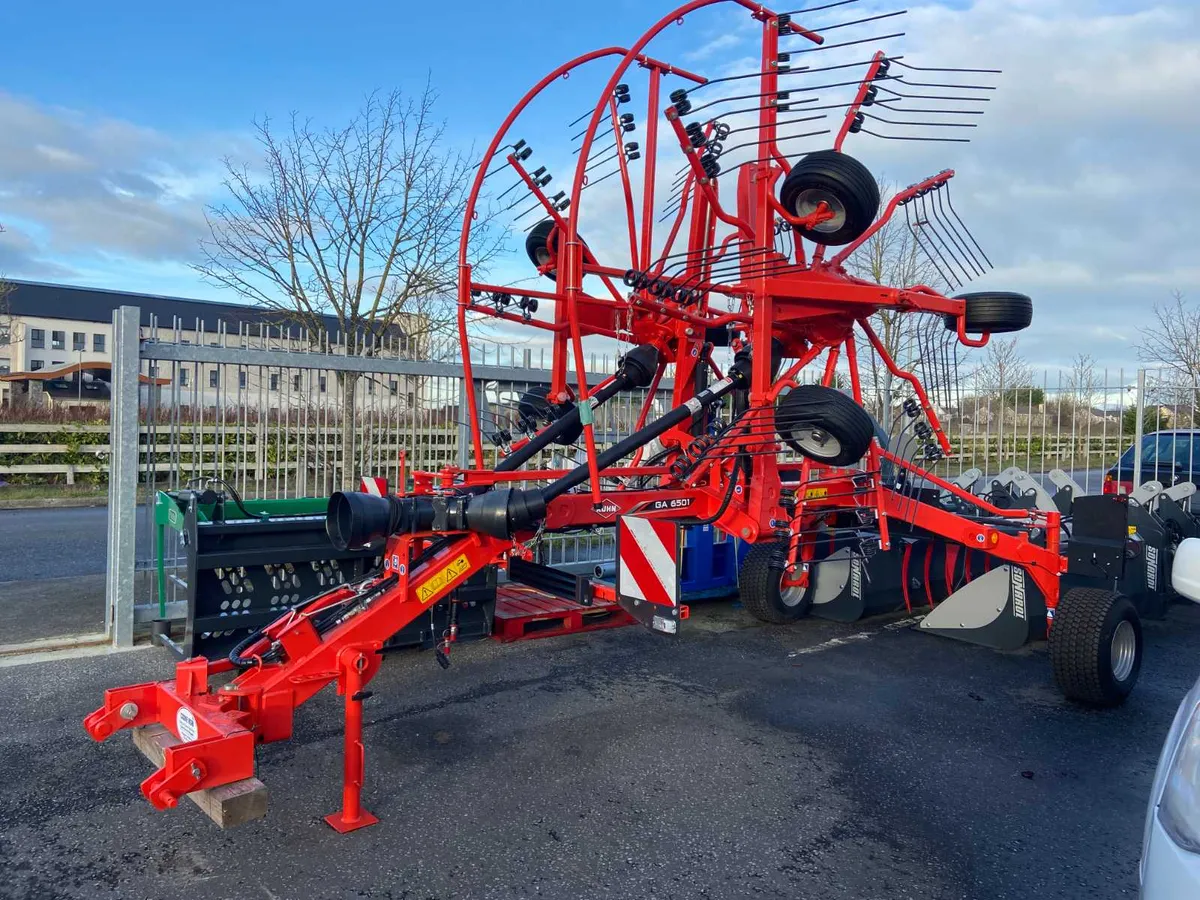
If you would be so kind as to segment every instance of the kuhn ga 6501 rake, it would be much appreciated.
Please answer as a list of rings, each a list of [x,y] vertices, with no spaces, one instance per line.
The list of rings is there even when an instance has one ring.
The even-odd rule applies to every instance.
[[[623,562],[615,593],[631,615],[658,631],[675,634],[687,613],[663,568],[674,564],[672,528],[706,522],[752,545],[741,567],[742,598],[751,613],[777,624],[801,617],[810,605],[814,573],[834,547],[872,554],[919,534],[995,560],[1011,574],[996,583],[996,603],[1015,604],[1041,635],[1053,621],[1066,565],[1058,513],[999,508],[927,470],[952,450],[922,379],[898,364],[870,323],[880,310],[939,317],[948,343],[973,347],[1031,324],[1031,300],[1013,292],[946,296],[929,286],[884,286],[848,274],[846,260],[902,211],[917,244],[946,284],[956,285],[990,265],[948,200],[952,170],[941,171],[895,194],[883,210],[875,177],[842,149],[851,135],[956,141],[973,122],[986,85],[944,85],[945,73],[984,70],[928,69],[861,45],[898,34],[827,42],[820,30],[747,0],[693,0],[660,20],[629,48],[600,49],[557,67],[528,92],[503,122],[478,168],[463,224],[458,310],[468,410],[482,409],[472,368],[469,323],[480,315],[544,335],[554,352],[551,385],[521,398],[519,424],[472,422],[473,467],[417,475],[415,492],[403,496],[333,495],[327,528],[337,547],[380,546],[381,567],[367,579],[306,600],[240,643],[227,661],[182,661],[173,680],[113,689],[84,725],[97,741],[132,726],[161,722],[180,739],[141,790],[156,808],[173,807],[184,794],[251,776],[258,744],[291,737],[294,709],[333,681],[346,701],[344,809],[327,820],[342,831],[375,821],[358,805],[363,769],[361,704],[386,640],[486,566],[505,566],[546,533],[618,524]],[[648,54],[652,40],[714,5],[744,16],[762,62],[747,72],[708,79]],[[515,130],[533,101],[578,71],[616,62],[593,107],[577,121],[575,154],[548,153],[543,164]],[[514,285],[486,284],[471,265],[472,229],[486,204],[520,211],[533,277]],[[865,349],[912,391],[897,413],[912,452],[900,452],[864,407],[858,354]],[[596,435],[596,410],[623,392],[644,392],[646,400],[626,436],[606,444]],[[615,375],[589,384],[584,353],[600,339],[629,344]],[[543,449],[582,442],[587,460],[572,468],[526,468]],[[548,190],[553,162],[566,159],[574,171],[560,192]],[[829,25],[876,28],[890,13]],[[516,182],[489,200],[484,190],[505,175]],[[795,141],[818,136],[825,149],[798,153]],[[669,389],[671,410],[655,416],[655,396]],[[839,50],[851,60],[823,65],[820,50]],[[621,210],[627,222],[614,230],[606,210]],[[634,94],[644,92],[645,119],[639,124]]]

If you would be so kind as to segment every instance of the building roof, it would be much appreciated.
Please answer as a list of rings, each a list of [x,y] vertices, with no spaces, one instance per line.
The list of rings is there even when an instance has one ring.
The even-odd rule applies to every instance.
[[[171,328],[176,318],[180,319],[180,327],[185,330],[201,329],[208,332],[217,332],[217,321],[223,321],[228,331],[237,334],[241,325],[247,325],[254,335],[258,327],[287,325],[286,314],[279,311],[239,304],[196,300],[78,286],[5,279],[12,288],[6,299],[7,311],[13,315],[94,322],[111,323],[114,310],[121,306],[136,306],[140,308],[141,325],[149,328],[156,317],[159,328]],[[323,315],[326,329],[334,335],[340,331],[336,317]]]
[[[17,372],[0,376],[0,382],[39,381],[48,382],[74,380],[76,373],[87,373],[93,376],[94,381],[108,383],[111,379],[112,364],[104,361],[88,361],[28,372]],[[153,384],[164,387],[172,383],[170,378],[152,378],[139,373],[139,382],[143,384]]]

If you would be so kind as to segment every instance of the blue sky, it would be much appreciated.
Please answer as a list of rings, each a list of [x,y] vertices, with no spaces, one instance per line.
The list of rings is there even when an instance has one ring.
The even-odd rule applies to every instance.
[[[505,0],[457,2],[453,14],[441,14],[434,3],[349,3],[339,21],[328,3],[88,3],[51,1],[0,6],[0,34],[6,35],[0,84],[0,275],[235,301],[191,272],[205,205],[220,197],[220,158],[254,160],[250,120],[298,112],[321,124],[338,125],[373,89],[418,89],[431,74],[455,144],[483,143],[517,97],[554,65],[587,49],[632,41],[668,6],[644,0],[543,5]],[[909,2],[901,50],[922,61],[997,66],[1006,70],[994,103],[971,145],[895,145],[859,138],[848,149],[878,173],[904,183],[949,165],[959,170],[955,196],[998,267],[986,286],[1028,291],[1040,313],[1024,344],[1035,364],[1056,365],[1081,348],[1114,365],[1134,361],[1131,310],[1147,310],[1177,287],[1200,302],[1199,178],[1200,136],[1200,18],[1193,0],[956,0],[950,3]],[[745,53],[731,29],[744,15],[725,8],[668,32],[653,51],[712,75]],[[579,111],[566,102],[541,107],[533,123],[563,125]],[[868,13],[896,6],[861,0]],[[840,13],[824,12],[816,25],[835,21]]]

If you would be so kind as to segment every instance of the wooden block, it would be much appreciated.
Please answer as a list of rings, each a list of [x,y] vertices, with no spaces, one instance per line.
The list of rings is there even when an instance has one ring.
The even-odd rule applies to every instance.
[[[264,784],[254,776],[243,780],[187,794],[188,798],[222,829],[229,828],[266,816],[268,791]],[[157,767],[161,767],[165,759],[165,748],[181,743],[170,731],[160,724],[132,728],[134,745]]]

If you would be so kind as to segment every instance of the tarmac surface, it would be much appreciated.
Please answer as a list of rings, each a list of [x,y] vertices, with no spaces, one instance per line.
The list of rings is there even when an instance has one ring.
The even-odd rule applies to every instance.
[[[0,510],[0,646],[50,637],[97,632],[104,627],[104,574],[106,566],[107,511],[106,507],[27,510]]]
[[[1175,607],[1167,621],[1146,623],[1147,654],[1139,685],[1125,707],[1100,713],[1067,704],[1053,687],[1044,646],[1006,655],[924,635],[893,619],[846,626],[810,620],[790,627],[761,627],[727,603],[698,608],[679,639],[631,628],[507,645],[489,642],[456,647],[453,668],[442,673],[428,652],[389,657],[366,704],[367,806],[381,824],[344,837],[320,819],[340,804],[341,704],[329,688],[298,712],[295,739],[261,749],[258,774],[271,791],[268,818],[222,833],[188,801],[165,814],[149,807],[137,789],[151,769],[124,734],[98,746],[85,737],[79,721],[100,703],[103,687],[170,676],[170,659],[158,649],[0,669],[0,898],[260,898],[264,900],[514,898],[800,898],[831,899],[1134,898],[1146,798],[1160,745],[1179,701],[1200,672],[1200,607]]]

